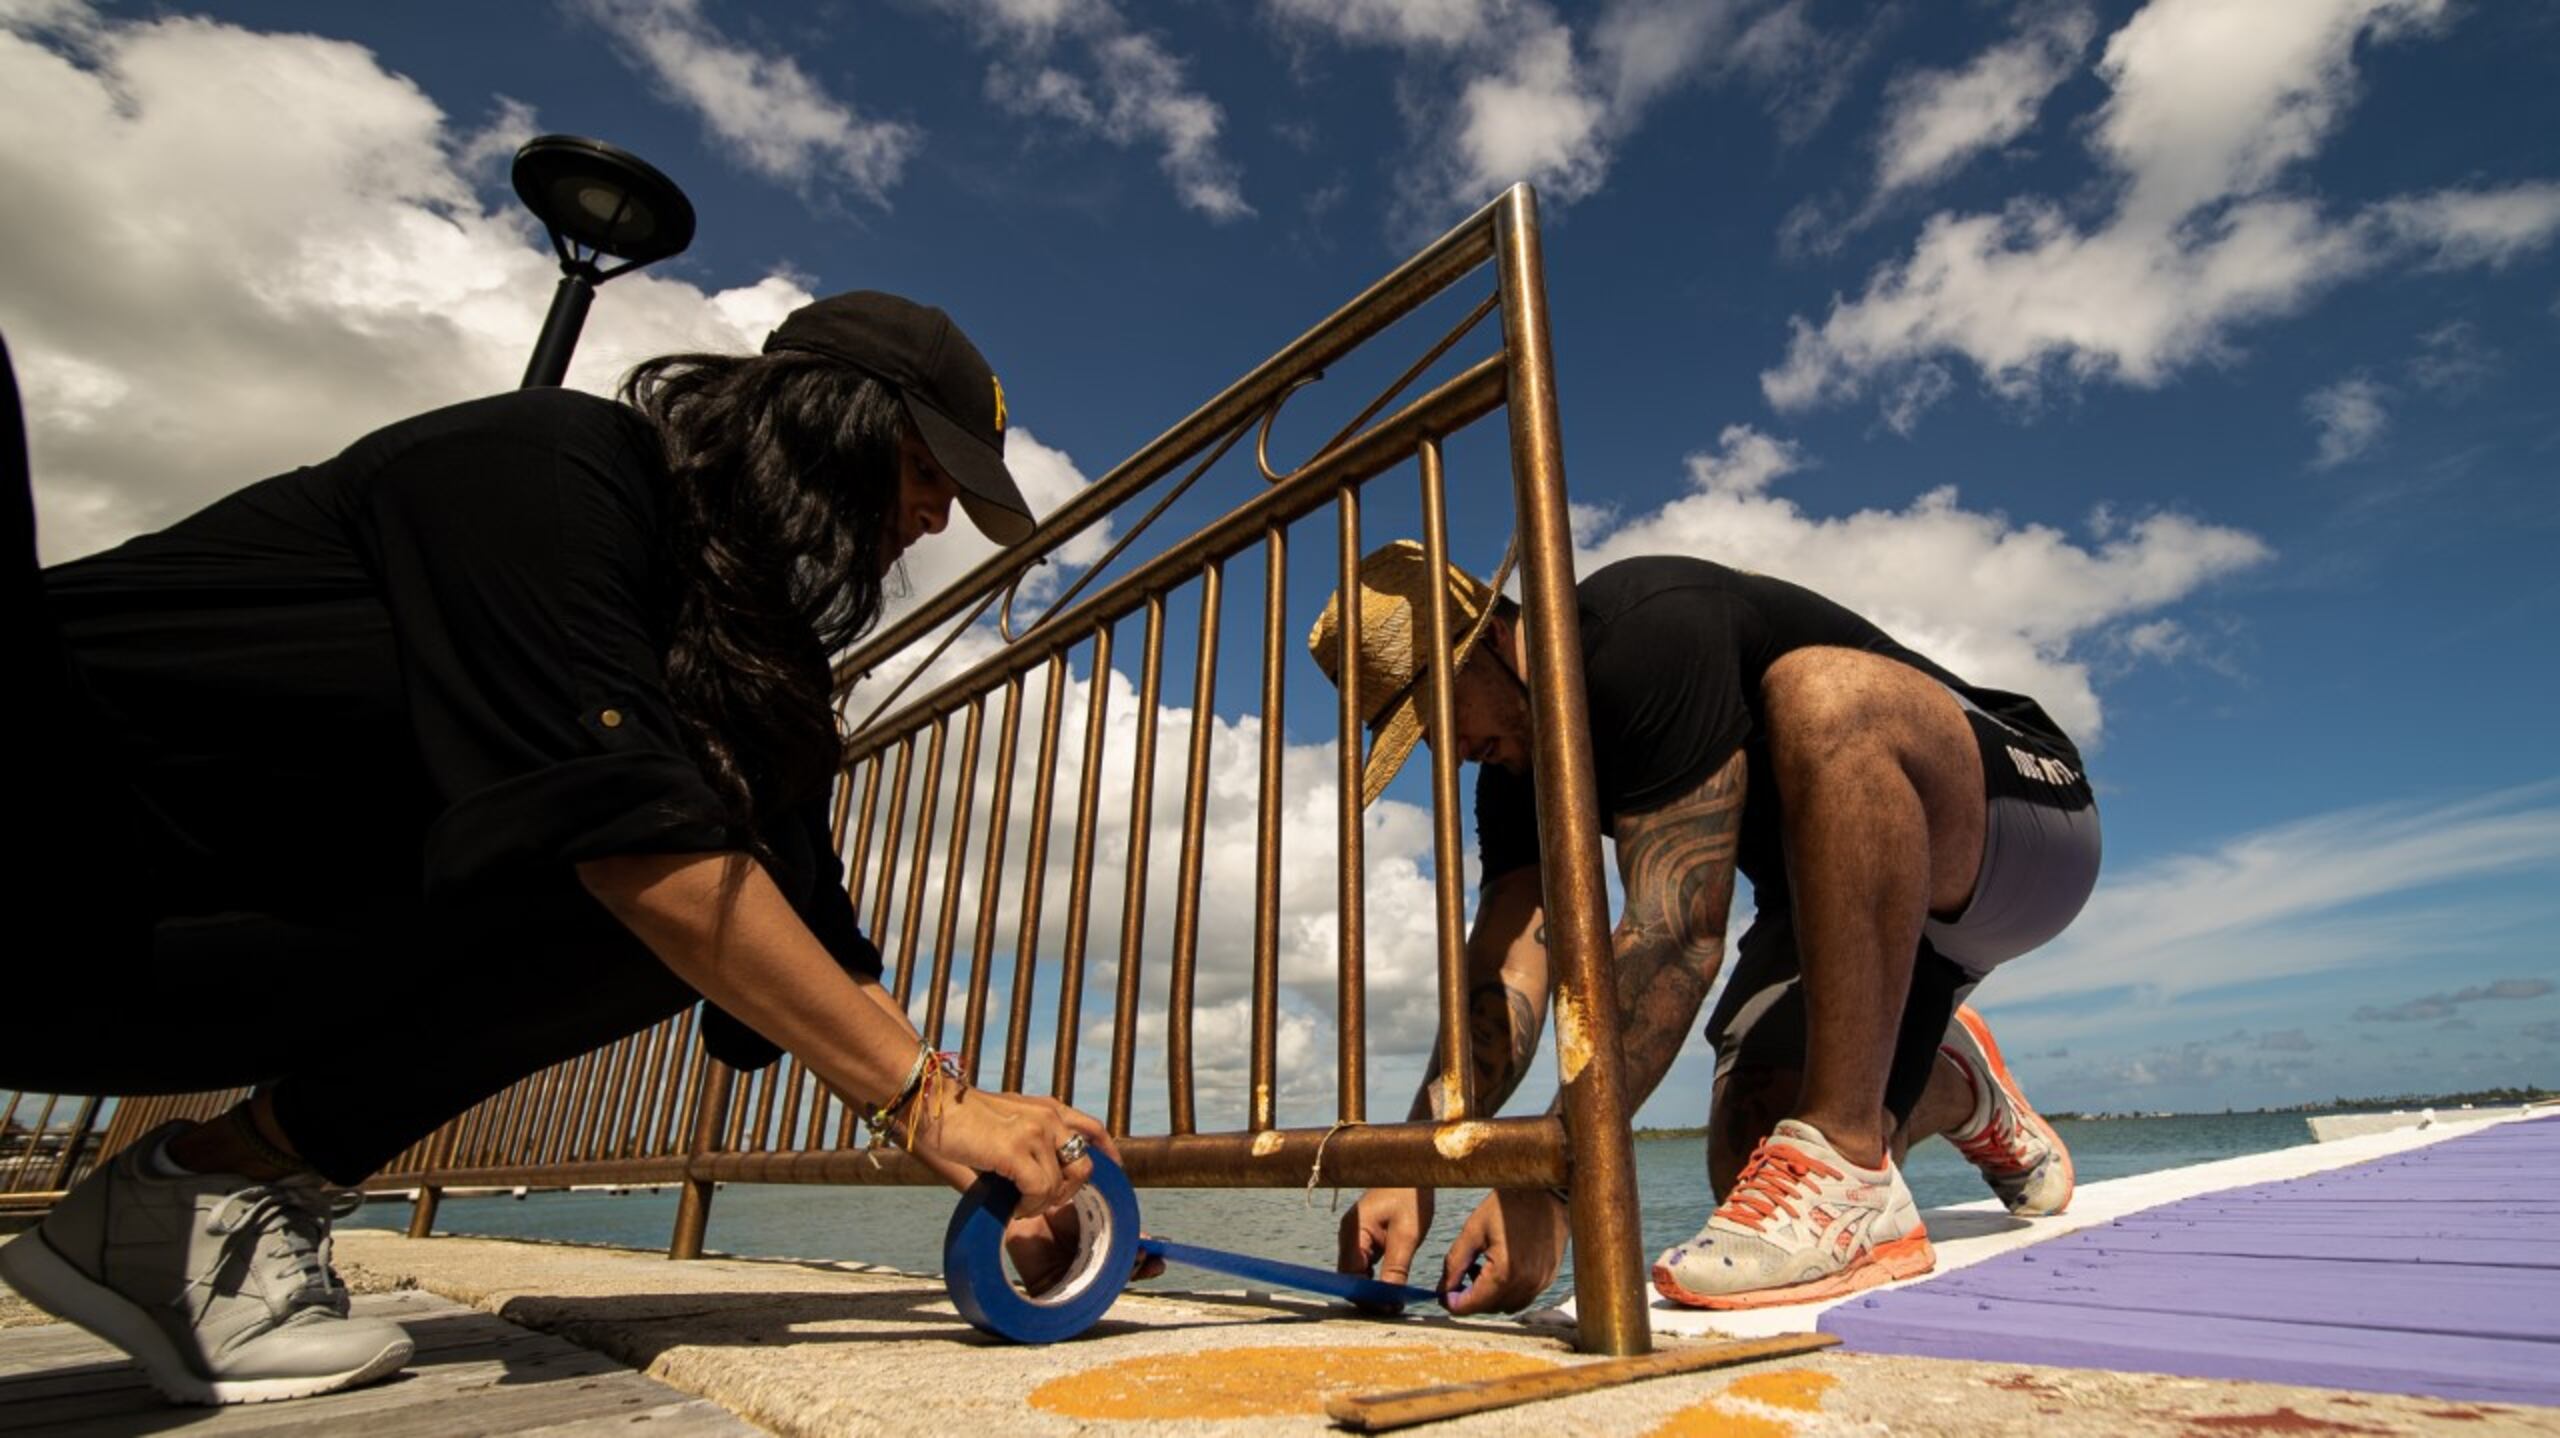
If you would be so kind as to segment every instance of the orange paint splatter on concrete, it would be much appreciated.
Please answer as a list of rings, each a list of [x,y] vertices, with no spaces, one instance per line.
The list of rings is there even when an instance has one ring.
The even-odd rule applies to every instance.
[[[2388,1434],[2396,1430],[2319,1418],[2285,1406],[2268,1412],[2183,1417],[2191,1432],[2214,1435],[2238,1433],[2251,1434]]]
[[[1983,1379],[1983,1383],[1987,1386],[2008,1391],[2043,1394],[2053,1394],[2061,1391],[2058,1387],[2039,1381],[2030,1373],[2021,1372],[1998,1379]]]
[[[1795,1431],[1794,1425],[1783,1420],[1764,1417],[1727,1407],[1711,1398],[1676,1412],[1666,1422],[1650,1431],[1645,1438],[1791,1438]]]
[[[1796,1426],[1783,1416],[1783,1411],[1819,1412],[1822,1396],[1837,1383],[1833,1376],[1801,1368],[1752,1374],[1733,1382],[1718,1395],[1675,1412],[1668,1420],[1645,1436],[1652,1438],[1791,1438]],[[1777,1417],[1760,1410],[1783,1410]]]
[[[1101,1420],[1219,1419],[1321,1413],[1325,1399],[1338,1394],[1383,1392],[1504,1377],[1555,1368],[1553,1361],[1530,1354],[1407,1345],[1373,1347],[1249,1347],[1132,1358],[1049,1381],[1029,1395],[1032,1406],[1068,1417]]]
[[[1773,1407],[1811,1412],[1820,1410],[1822,1395],[1836,1385],[1837,1380],[1831,1375],[1806,1369],[1783,1369],[1745,1376],[1729,1385],[1722,1395]]]

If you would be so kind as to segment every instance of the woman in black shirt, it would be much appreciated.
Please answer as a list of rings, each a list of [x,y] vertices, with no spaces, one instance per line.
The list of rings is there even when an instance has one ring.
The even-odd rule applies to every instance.
[[[828,661],[874,624],[898,557],[944,524],[954,500],[998,543],[1018,542],[1034,523],[1002,461],[1003,397],[991,369],[943,312],[859,292],[795,311],[756,356],[672,355],[636,369],[617,403],[560,390],[523,391],[437,410],[366,436],[333,460],[249,486],[170,528],[26,579],[22,672],[34,676],[27,818],[42,851],[21,892],[54,918],[55,941],[22,950],[0,1082],[36,1089],[127,1094],[256,1085],[237,1111],[139,1141],[0,1254],[0,1271],[32,1299],[125,1345],[173,1398],[218,1403],[327,1391],[395,1371],[409,1347],[393,1325],[351,1319],[326,1261],[327,1181],[353,1185],[447,1119],[518,1078],[709,999],[703,1032],[717,1056],[752,1066],[785,1046],[957,1186],[997,1171],[1025,1193],[1018,1239],[1036,1249],[1108,1138],[1101,1124],[1054,1101],[942,1084],[852,917],[823,809],[840,755]],[[128,1215],[156,1207],[172,1217],[142,1236]]]

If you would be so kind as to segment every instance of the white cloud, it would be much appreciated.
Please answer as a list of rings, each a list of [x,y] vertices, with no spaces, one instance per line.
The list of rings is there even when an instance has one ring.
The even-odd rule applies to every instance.
[[[0,31],[0,234],[0,310],[25,386],[47,560],[78,556],[169,521],[248,481],[329,455],[366,430],[424,409],[513,386],[540,325],[557,269],[511,201],[492,213],[456,169],[459,142],[432,101],[359,47],[306,35],[268,35],[195,18],[111,22],[81,11],[78,32]],[[646,273],[617,280],[597,308],[570,380],[600,390],[634,359],[673,348],[748,348],[804,291],[776,277],[718,295]]]
[[[2425,255],[2430,268],[2482,265],[2501,267],[2549,243],[2555,231],[2560,231],[2560,181],[2542,181],[2491,191],[2446,189],[2425,195],[2396,198],[2376,207],[2372,221],[2392,239]]]
[[[1605,177],[1607,158],[1600,131],[1607,114],[1601,102],[1588,92],[1576,65],[1570,32],[1556,24],[1523,37],[1500,72],[1479,75],[1466,84],[1458,104],[1457,193],[1488,197],[1516,179],[1534,178],[1561,203],[1583,198],[1597,189]]]
[[[2096,1028],[2125,1022],[2126,1003],[2153,1007],[2191,995],[2409,961],[2414,954],[2442,960],[2476,932],[2526,920],[2479,904],[2420,907],[2414,902],[2441,886],[2492,876],[2560,870],[2560,782],[2543,781],[2454,802],[2381,804],[2330,812],[2234,838],[2207,851],[2174,855],[2101,880],[2100,888],[2074,926],[2047,948],[2003,966],[1994,983],[2003,1005],[2036,1006],[2115,995],[2124,1001],[2076,1009]],[[2048,1023],[2032,1031],[2038,1044],[2068,1031]]]
[[[1986,50],[1960,69],[1918,71],[1896,77],[1888,86],[1882,133],[1878,136],[1875,187],[1880,194],[1924,185],[1945,177],[1981,153],[2009,144],[2032,128],[2045,98],[2068,77],[2095,32],[2095,17],[2084,3],[2026,10],[2017,35]]]
[[[2287,5],[2229,6],[2210,0],[2156,0],[2108,41],[2099,69],[2114,93],[2099,115],[2090,142],[2115,183],[2112,210],[2090,227],[2060,202],[2023,196],[1996,214],[1932,215],[1905,260],[1881,268],[1857,296],[1837,299],[1820,324],[1796,317],[1785,358],[1760,377],[1769,402],[1790,411],[1880,388],[1898,428],[1917,417],[1904,392],[1911,369],[1952,355],[1970,361],[1992,391],[2030,400],[2054,379],[2156,386],[2190,363],[2227,354],[2229,333],[2248,321],[2294,311],[2330,286],[2394,261],[2436,265],[2504,263],[2560,234],[2560,188],[2544,182],[2391,198],[2343,220],[2270,187],[2322,144],[2353,97],[2355,45],[2389,39],[2434,22],[2444,9],[2436,0],[2309,0]]]
[[[301,35],[270,35],[203,20],[110,21],[78,10],[75,25],[0,29],[0,192],[0,307],[29,412],[44,557],[57,563],[162,525],[247,482],[331,455],[362,433],[403,416],[516,385],[557,279],[556,264],[510,196],[487,209],[467,174],[532,128],[529,110],[503,103],[488,127],[456,135],[433,102],[358,46]],[[597,301],[568,378],[572,386],[603,393],[638,359],[678,350],[752,351],[782,315],[811,297],[798,280],[777,275],[717,292],[645,271],[614,280]],[[1034,508],[1046,513],[1086,482],[1069,460],[1017,427],[1008,452]],[[936,586],[988,549],[965,524],[916,552],[918,586]],[[1107,527],[1068,548],[1066,565],[1090,562]]]
[[[2351,376],[2312,392],[2303,399],[2303,411],[2315,426],[2317,445],[2312,465],[2316,469],[2329,469],[2361,457],[2379,443],[2388,426],[2387,388],[2365,375]]]
[[[2458,400],[2473,391],[2494,372],[2499,353],[2480,339],[2476,324],[2455,318],[2419,336],[2419,352],[2406,363],[2408,376],[2420,389],[2449,400]]]
[[[2250,534],[2165,511],[2127,522],[2103,511],[2092,519],[2090,543],[2077,543],[2057,529],[1963,508],[1952,486],[1929,491],[1904,508],[1818,518],[1772,490],[1775,481],[1805,465],[1797,447],[1747,426],[1733,425],[1720,434],[1718,448],[1689,457],[1691,492],[1626,522],[1577,535],[1579,574],[1621,557],[1663,553],[1689,554],[1799,582],[1848,606],[1969,681],[2032,695],[2084,745],[2100,736],[2103,713],[2089,673],[2089,651],[2099,643],[2149,647],[2159,658],[2168,633],[2144,617],[2269,557],[2267,546]]]
[[[988,99],[1017,115],[1061,121],[1119,146],[1151,146],[1182,204],[1214,221],[1226,222],[1254,214],[1242,191],[1240,169],[1219,147],[1225,121],[1224,108],[1189,84],[1186,63],[1153,35],[1137,29],[1108,0],[936,0],[941,8],[968,21],[981,44],[1000,52],[985,81]],[[1064,67],[1058,52],[1069,37],[1081,44],[1087,64],[1083,75]]]
[[[609,35],[615,47],[679,101],[699,114],[711,133],[752,170],[803,187],[838,179],[874,202],[882,202],[922,143],[921,131],[900,121],[867,120],[806,73],[790,55],[754,49],[730,38],[702,14],[699,0],[573,0],[573,5]]]
[[[1551,204],[1584,199],[1603,187],[1614,148],[1639,127],[1650,104],[1684,83],[1748,82],[1764,94],[1788,144],[1817,128],[1845,92],[1865,51],[1860,38],[1821,30],[1809,21],[1804,0],[1609,0],[1580,32],[1547,0],[1440,0],[1407,6],[1379,0],[1265,0],[1265,10],[1286,32],[1395,51],[1405,58],[1409,79],[1400,92],[1421,182],[1397,219],[1405,228],[1435,228],[1519,181],[1533,182]]]

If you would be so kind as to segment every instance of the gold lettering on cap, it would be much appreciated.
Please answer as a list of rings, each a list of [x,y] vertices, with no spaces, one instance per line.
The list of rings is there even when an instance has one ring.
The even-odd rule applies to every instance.
[[[1005,432],[1007,412],[1006,399],[999,379],[991,373],[990,378],[994,394],[994,425],[999,436]]]

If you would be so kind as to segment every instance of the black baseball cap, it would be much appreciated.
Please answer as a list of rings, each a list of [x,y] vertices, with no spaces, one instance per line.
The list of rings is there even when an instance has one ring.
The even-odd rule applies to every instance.
[[[1001,385],[982,355],[943,310],[877,291],[856,291],[819,299],[793,312],[767,337],[763,352],[807,352],[836,359],[893,386],[921,439],[960,489],[960,503],[976,527],[1001,546],[1017,544],[1031,533],[1037,522],[1002,459],[1007,410]]]

